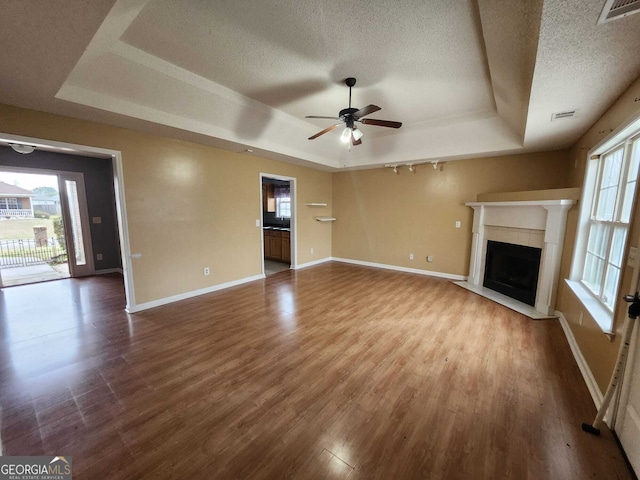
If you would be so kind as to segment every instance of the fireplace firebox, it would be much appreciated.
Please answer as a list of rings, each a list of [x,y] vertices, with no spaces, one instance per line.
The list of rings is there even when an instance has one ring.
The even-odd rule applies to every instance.
[[[542,249],[537,248],[494,241],[487,241],[487,248],[484,280],[483,285],[488,288],[497,291],[531,306],[535,306],[535,302]]]

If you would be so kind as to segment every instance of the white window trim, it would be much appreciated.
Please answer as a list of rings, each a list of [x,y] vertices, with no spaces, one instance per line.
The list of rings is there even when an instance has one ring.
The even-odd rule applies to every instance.
[[[595,187],[598,180],[598,168],[593,164],[599,162],[599,157],[626,142],[640,141],[640,116],[639,115],[623,127],[614,132],[588,152],[585,178],[581,198],[579,215],[571,269],[570,278],[565,280],[569,287],[596,322],[604,333],[609,335],[613,334],[616,313],[621,301],[616,300],[614,310],[609,308],[588,288],[582,283],[582,277],[589,231],[590,217],[595,204]],[[632,223],[635,216],[635,206],[639,196],[639,183],[636,188],[627,234],[623,248],[623,256],[622,269],[625,266],[629,244],[629,240]],[[617,297],[621,295],[620,288],[623,278],[622,271],[618,280]]]

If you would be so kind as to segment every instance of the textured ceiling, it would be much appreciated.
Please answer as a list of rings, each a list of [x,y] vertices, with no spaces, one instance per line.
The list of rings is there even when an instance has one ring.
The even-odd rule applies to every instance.
[[[494,154],[555,149],[570,146],[640,74],[640,14],[596,27],[604,0],[545,0],[518,1],[472,0],[441,1],[407,0],[395,2],[380,0],[341,2],[298,0],[183,0],[179,2],[165,0],[9,1],[0,35],[0,102],[159,133],[239,151],[250,148],[260,155],[329,169],[370,167],[387,163],[406,163],[476,157]],[[403,121],[401,130],[362,125],[363,144],[350,150],[338,141],[340,129],[311,141],[306,138],[332,124],[331,120],[305,119],[306,115],[334,116],[348,104],[348,90],[343,81],[351,75],[358,80],[353,92],[353,106],[360,107],[373,103],[383,108],[370,117]],[[573,119],[550,121],[554,112],[576,109]]]

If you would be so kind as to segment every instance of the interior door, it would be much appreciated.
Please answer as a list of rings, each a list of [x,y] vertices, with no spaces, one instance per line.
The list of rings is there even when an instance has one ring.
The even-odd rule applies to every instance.
[[[620,401],[615,414],[615,431],[636,474],[640,473],[640,326],[637,319],[629,346],[629,354],[621,389]],[[633,267],[632,285],[629,293],[632,294],[640,289],[640,267],[637,256],[634,254],[634,261],[630,260],[627,265]],[[640,249],[640,238],[636,247]],[[623,304],[626,311],[628,304]]]
[[[76,277],[91,275],[95,273],[89,223],[89,219],[83,174],[70,172],[58,175],[63,218],[64,222],[70,275]]]
[[[627,401],[622,404],[616,427],[616,432],[622,444],[626,454],[636,473],[640,473],[640,355],[638,355],[638,349],[640,346],[638,343],[639,335],[635,335],[635,339],[630,345],[635,349],[635,353],[632,364],[626,368],[632,368],[628,381]]]

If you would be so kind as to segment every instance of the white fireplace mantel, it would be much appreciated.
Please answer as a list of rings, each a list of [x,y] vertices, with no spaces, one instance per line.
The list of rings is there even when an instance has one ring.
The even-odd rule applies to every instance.
[[[556,296],[564,238],[568,210],[575,204],[575,200],[566,199],[555,200],[522,201],[472,202],[465,204],[474,209],[473,232],[468,283],[475,287],[482,286],[484,275],[484,254],[487,240],[486,227],[495,227],[544,231],[544,238],[535,304],[535,310],[543,315],[554,315]]]

